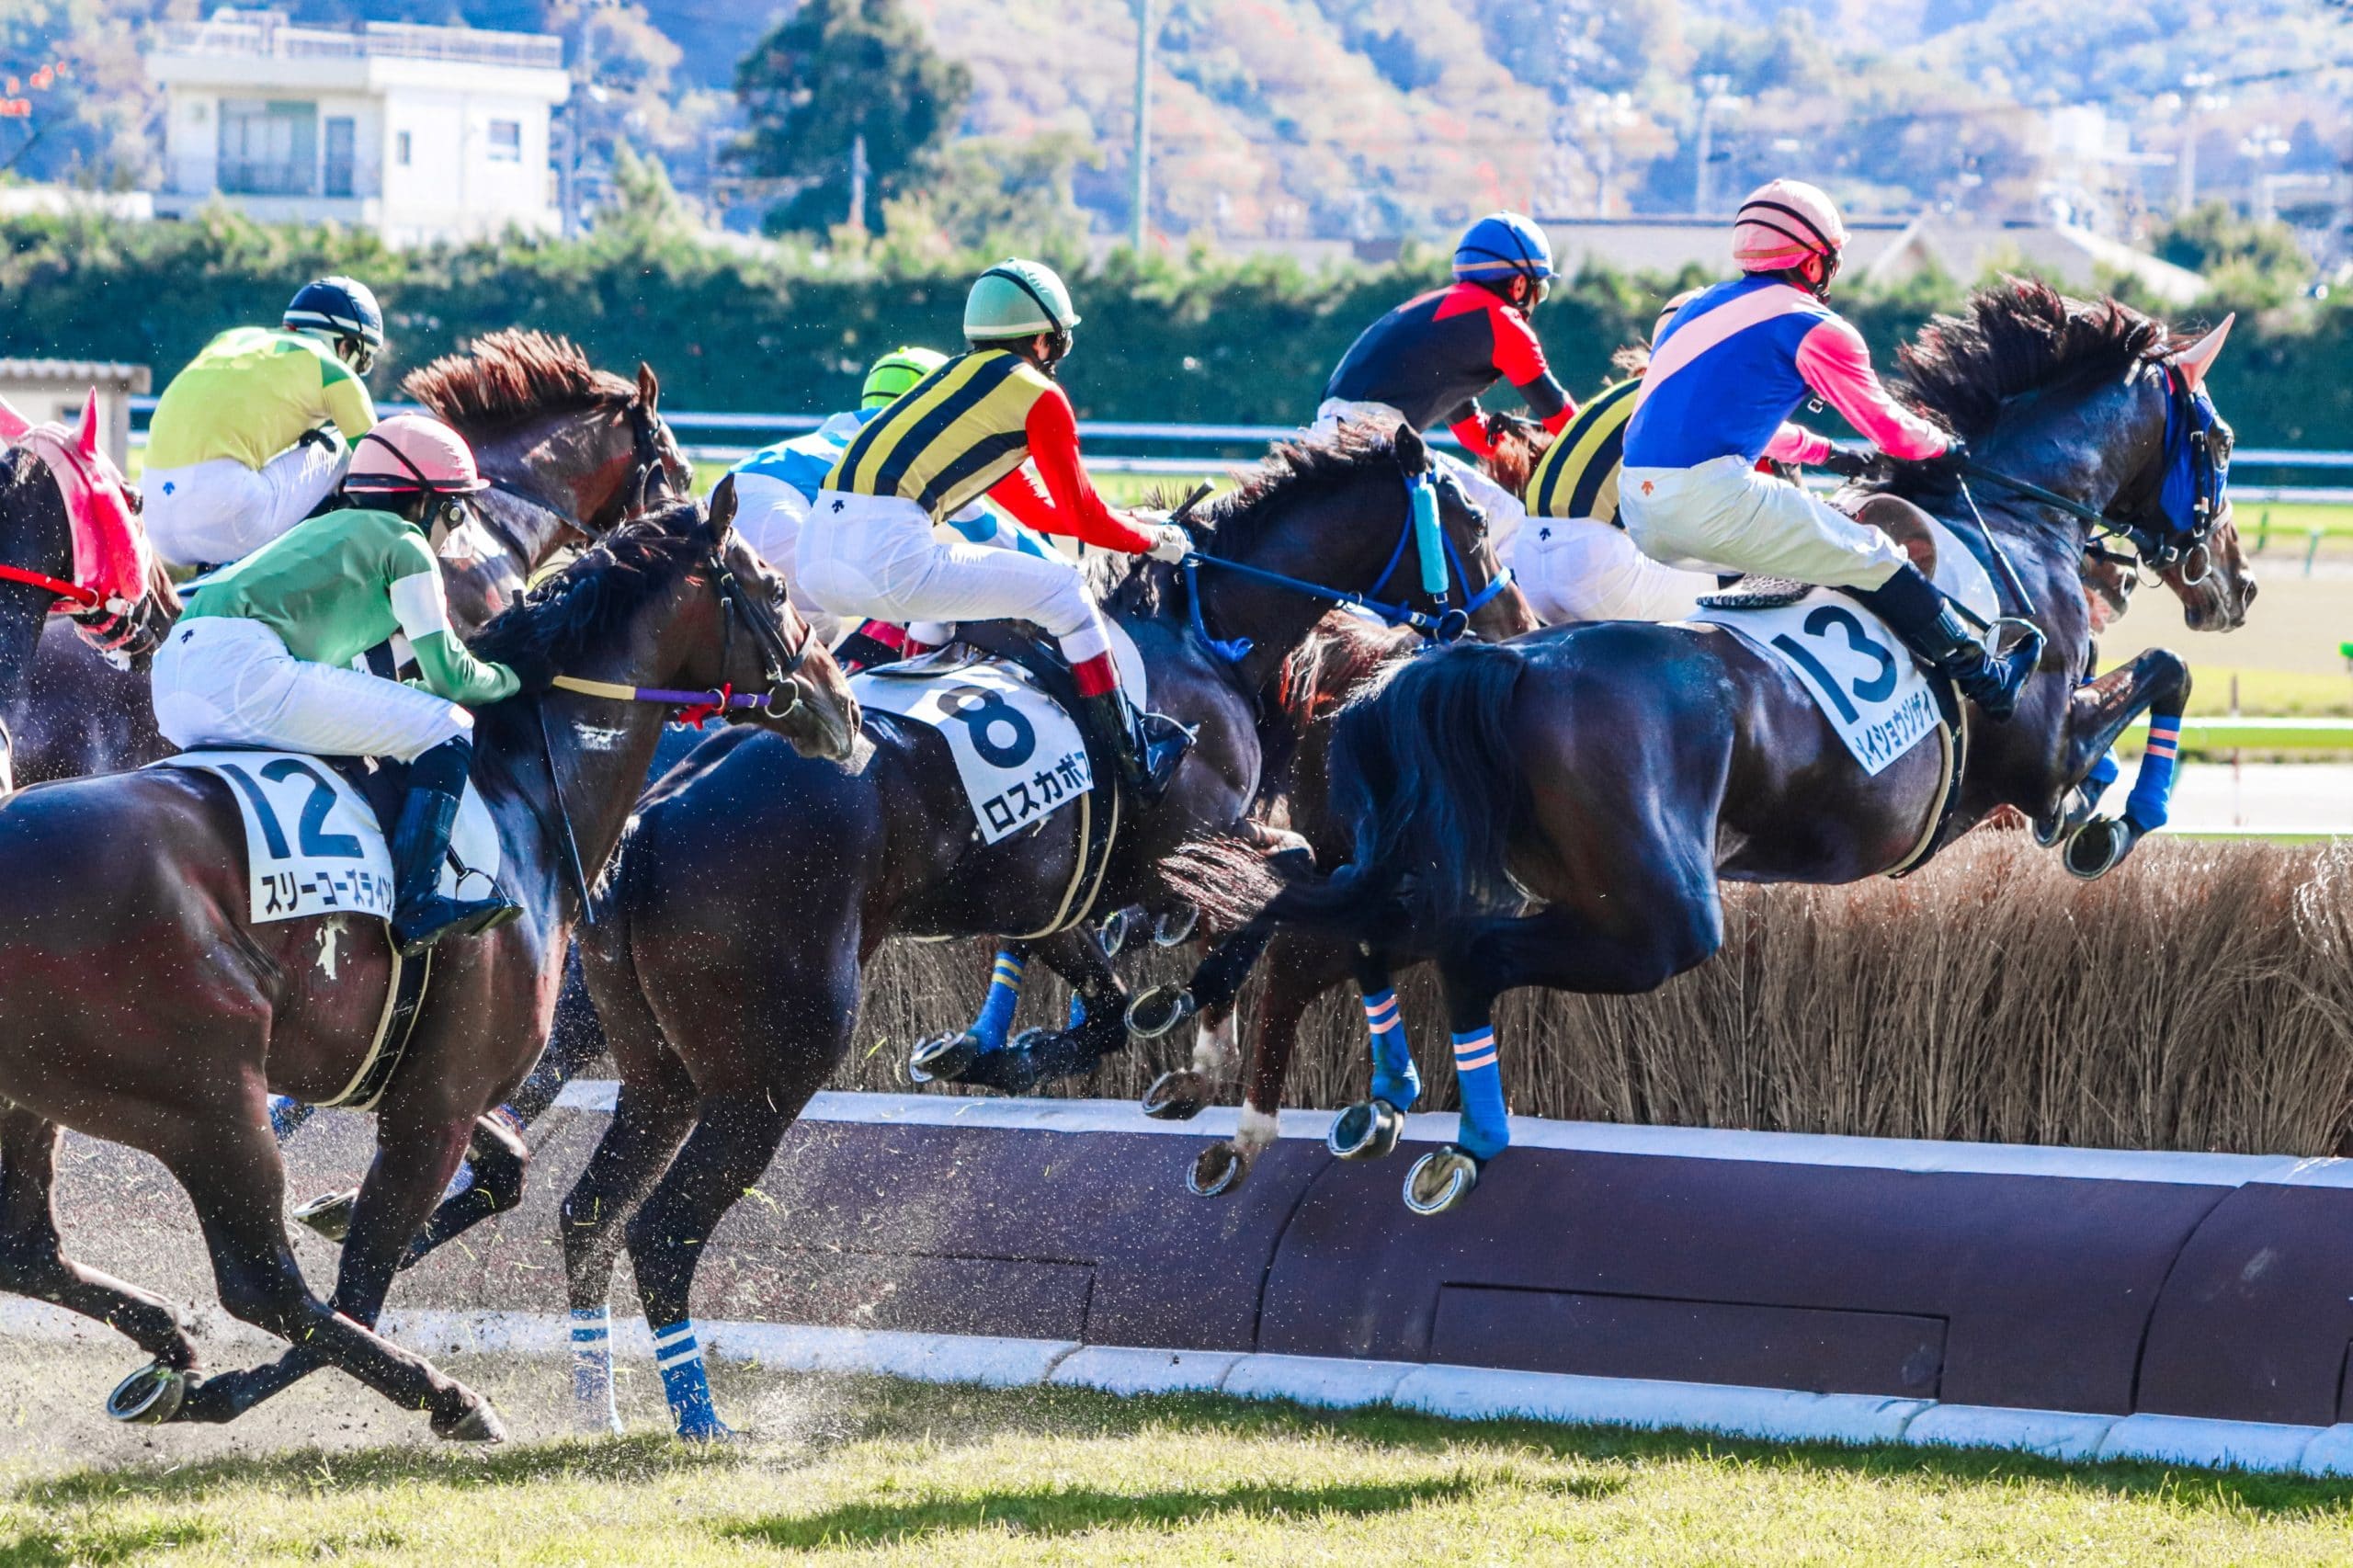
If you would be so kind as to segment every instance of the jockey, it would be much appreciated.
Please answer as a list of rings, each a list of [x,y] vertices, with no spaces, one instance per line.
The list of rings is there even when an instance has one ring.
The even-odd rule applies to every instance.
[[[437,418],[402,414],[381,423],[357,442],[344,492],[381,506],[329,512],[198,583],[153,665],[153,700],[159,731],[183,750],[210,745],[278,747],[313,754],[391,756],[412,764],[407,798],[391,838],[395,886],[394,937],[404,953],[415,954],[448,934],[485,931],[519,913],[500,891],[472,901],[443,896],[438,885],[471,760],[473,717],[467,710],[513,696],[523,683],[514,668],[475,660],[451,629],[436,551],[467,512],[465,497],[485,487],[463,438]],[[413,686],[370,674],[359,660],[398,632],[406,635],[422,678]]]
[[[1824,301],[1848,236],[1827,195],[1803,181],[1774,180],[1753,192],[1736,214],[1733,253],[1745,276],[1709,289],[1683,308],[1658,340],[1625,435],[1620,510],[1630,533],[1645,553],[1661,562],[1779,576],[1847,590],[1872,609],[1908,647],[1997,721],[2008,719],[2041,651],[2030,638],[1998,660],[1968,633],[1949,604],[1893,540],[1801,490],[1756,471],[1758,459],[1825,465],[1835,455],[1828,440],[1786,422],[1802,400],[1818,393],[1891,458],[1913,462],[1961,455],[1957,438],[1894,403],[1873,373],[1862,336]]]
[[[330,276],[303,286],[284,312],[281,330],[240,327],[219,335],[166,386],[152,418],[143,482],[144,520],[157,551],[166,561],[185,567],[234,562],[289,530],[335,489],[347,461],[347,448],[377,422],[364,380],[385,345],[382,317],[371,291],[352,278]]]
[[[1423,433],[1443,424],[1474,456],[1488,457],[1494,449],[1476,398],[1500,380],[1509,381],[1544,427],[1558,434],[1575,408],[1550,369],[1528,317],[1549,294],[1554,272],[1549,244],[1534,221],[1515,212],[1497,212],[1480,219],[1464,233],[1454,254],[1452,286],[1416,297],[1381,318],[1358,337],[1328,381],[1315,425],[1320,431],[1350,418],[1404,423]],[[1525,515],[1519,501],[1472,465],[1439,454],[1473,500],[1488,514],[1491,534],[1504,559]]]
[[[1515,577],[1538,615],[1548,623],[1605,619],[1676,619],[1695,612],[1699,597],[1717,590],[1714,574],[1677,569],[1651,560],[1629,539],[1619,511],[1623,435],[1635,408],[1649,350],[1638,345],[1620,350],[1615,361],[1631,373],[1588,400],[1531,468],[1524,500],[1530,521],[1515,550]],[[1669,301],[1651,334],[1654,342],[1679,309],[1699,292],[1694,289]]]
[[[1052,375],[1079,321],[1059,276],[1039,262],[1011,258],[983,272],[967,296],[963,327],[971,349],[925,378],[859,430],[825,480],[801,534],[798,569],[812,603],[832,614],[904,623],[1019,618],[1036,621],[1059,641],[1081,693],[1082,719],[1112,744],[1129,781],[1148,800],[1162,791],[1185,750],[1182,736],[1152,737],[1126,702],[1102,616],[1074,561],[934,539],[933,527],[984,494],[1033,530],[1173,562],[1187,554],[1190,538],[1180,526],[1124,516],[1108,507],[1080,466],[1074,411]],[[1043,492],[1021,469],[1025,458],[1036,463]]]
[[[853,437],[884,408],[947,362],[947,356],[928,348],[904,346],[878,358],[867,371],[858,409],[831,415],[815,431],[764,448],[733,469],[738,502],[737,529],[786,580],[796,601],[807,602],[796,574],[799,535],[822,483]],[[1054,548],[983,501],[975,501],[940,525],[975,544],[1018,550],[1052,560]],[[899,657],[904,632],[883,625],[875,629],[882,639],[860,663],[874,664]],[[834,644],[842,630],[835,619],[811,606],[807,615],[823,641]]]

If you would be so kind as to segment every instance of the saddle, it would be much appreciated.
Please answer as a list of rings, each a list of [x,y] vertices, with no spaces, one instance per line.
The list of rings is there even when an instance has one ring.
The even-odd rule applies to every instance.
[[[1924,510],[1904,497],[1874,491],[1847,510],[1856,520],[1879,530],[1899,545],[1924,576],[1937,580],[1938,557],[1935,524]],[[1703,608],[1732,610],[1780,608],[1795,604],[1813,589],[1814,585],[1784,578],[1747,575],[1730,579],[1718,593],[1700,597],[1697,602]]]

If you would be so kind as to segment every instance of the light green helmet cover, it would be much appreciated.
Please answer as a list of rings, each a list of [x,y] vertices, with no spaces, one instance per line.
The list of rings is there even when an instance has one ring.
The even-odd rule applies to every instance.
[[[1040,332],[1068,331],[1080,324],[1064,285],[1051,268],[1038,261],[1010,258],[986,270],[973,284],[966,301],[963,328],[968,342],[986,342],[1022,337]]]
[[[926,377],[947,363],[947,357],[938,351],[918,347],[903,347],[876,359],[868,370],[861,391],[861,409],[873,409],[885,406],[917,385]]]

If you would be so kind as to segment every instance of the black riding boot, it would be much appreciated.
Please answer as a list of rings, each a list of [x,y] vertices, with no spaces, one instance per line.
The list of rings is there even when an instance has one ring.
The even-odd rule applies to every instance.
[[[1156,801],[1163,794],[1192,740],[1190,733],[1165,716],[1142,714],[1133,710],[1121,691],[1116,690],[1080,698],[1081,722],[1111,744],[1124,778],[1145,802]]]
[[[899,632],[888,623],[869,619],[844,636],[831,651],[837,665],[846,675],[903,660],[907,656],[902,648],[883,640],[872,628],[887,632]]]
[[[2020,692],[2040,661],[2044,641],[2035,631],[1998,658],[1971,635],[1944,595],[1915,567],[1906,563],[1879,589],[1853,590],[1853,595],[1881,617],[1910,650],[1955,684],[1963,698],[1975,701],[1990,719],[2005,722],[2014,715]]]
[[[470,766],[471,742],[455,738],[427,751],[413,765],[409,790],[391,841],[395,896],[392,932],[404,956],[416,956],[447,935],[481,933],[515,918],[521,910],[494,884],[491,896],[479,899],[454,899],[439,892],[438,882]]]

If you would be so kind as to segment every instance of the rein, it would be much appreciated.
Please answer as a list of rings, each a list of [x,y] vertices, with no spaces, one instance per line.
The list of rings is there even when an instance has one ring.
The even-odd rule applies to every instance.
[[[1391,625],[1410,627],[1429,642],[1456,642],[1467,630],[1470,618],[1509,586],[1514,575],[1508,567],[1502,568],[1487,585],[1458,606],[1433,614],[1376,597],[1396,575],[1409,550],[1417,548],[1426,591],[1441,598],[1449,590],[1449,567],[1457,578],[1467,578],[1459,549],[1438,523],[1435,490],[1428,471],[1404,478],[1408,494],[1407,517],[1387,566],[1368,593],[1357,593],[1215,556],[1188,551],[1181,563],[1188,589],[1189,622],[1194,631],[1217,657],[1231,665],[1242,662],[1253,648],[1250,639],[1219,640],[1210,634],[1204,619],[1198,573],[1205,565],[1312,597],[1334,600],[1359,608]],[[1433,552],[1427,540],[1434,534],[1441,549]]]
[[[97,608],[102,604],[101,597],[92,590],[72,582],[25,568],[0,562],[0,581],[18,583],[46,590],[61,602],[51,607],[50,614],[72,613],[64,607],[67,603],[83,609]]]

